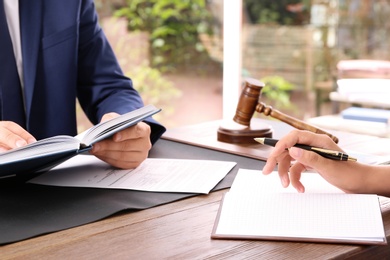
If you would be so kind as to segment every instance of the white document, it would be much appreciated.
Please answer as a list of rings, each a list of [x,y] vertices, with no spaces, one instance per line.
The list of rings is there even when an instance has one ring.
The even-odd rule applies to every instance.
[[[282,187],[281,181],[277,172],[274,172],[268,175],[264,175],[260,170],[239,169],[236,177],[230,189],[230,192],[239,193],[247,192],[256,193],[297,193],[297,190],[290,185],[286,188]],[[345,193],[339,189],[326,181],[318,174],[313,172],[304,172],[301,177],[301,181],[305,187],[305,193]]]
[[[325,181],[318,173],[302,173],[302,180],[306,188],[306,193],[299,193],[292,187],[282,188],[277,171],[269,175],[263,175],[261,171],[247,170],[240,169],[229,192],[225,194],[212,234],[212,238],[229,238],[304,241],[342,243],[385,244],[386,240],[378,197],[377,195],[347,194]]]
[[[93,156],[87,155],[80,155],[75,157],[55,168],[29,181],[29,183],[58,186],[81,187],[99,188],[139,190],[141,191],[166,192],[197,193],[201,193],[206,194],[220,182],[237,163],[234,162],[203,160],[163,159],[157,159],[147,158],[141,165],[135,169],[125,170],[114,168]]]
[[[380,155],[368,154],[360,152],[356,152],[351,150],[345,150],[345,151],[348,155],[352,157],[357,158],[357,161],[364,164],[375,165],[389,165],[390,163],[390,157],[388,156]]]

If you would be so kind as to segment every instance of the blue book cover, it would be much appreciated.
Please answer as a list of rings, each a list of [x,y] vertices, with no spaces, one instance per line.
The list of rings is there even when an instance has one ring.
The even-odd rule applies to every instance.
[[[384,123],[388,124],[390,117],[390,110],[383,109],[369,108],[355,107],[351,107],[346,109],[341,112],[341,115],[343,119],[347,119],[358,120],[375,122]]]
[[[90,150],[95,143],[112,136],[117,132],[133,125],[161,111],[151,104],[104,122],[102,122],[92,127],[83,133],[75,137],[69,136],[61,135],[39,140],[36,142],[18,148],[12,149],[0,154],[0,178],[11,177],[36,173],[46,171],[76,155]]]

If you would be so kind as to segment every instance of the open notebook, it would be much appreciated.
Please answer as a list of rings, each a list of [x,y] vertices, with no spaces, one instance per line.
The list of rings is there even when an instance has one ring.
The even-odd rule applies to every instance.
[[[36,142],[20,147],[9,150],[0,154],[0,178],[12,177],[18,175],[25,175],[46,171],[75,156],[89,151],[95,143],[110,137],[120,131],[134,125],[151,116],[161,111],[161,110],[152,105],[148,105],[103,122],[93,126],[84,132],[76,136],[59,135],[39,140]]]
[[[215,239],[250,239],[273,240],[319,242],[365,244],[387,244],[378,197],[377,195],[346,194],[328,183],[315,173],[303,173],[302,180],[306,188],[306,193],[297,193],[293,187],[282,188],[277,173],[266,176],[259,171],[240,169],[229,192],[225,194],[220,206],[211,237]]]

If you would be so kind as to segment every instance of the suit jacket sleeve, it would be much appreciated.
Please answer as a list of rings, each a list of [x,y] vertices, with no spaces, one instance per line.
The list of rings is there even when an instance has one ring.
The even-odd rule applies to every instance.
[[[134,110],[143,106],[143,102],[139,94],[134,88],[132,82],[129,78],[125,77],[118,63],[114,53],[104,33],[98,23],[98,20],[93,1],[83,1],[80,16],[78,65],[78,85],[77,94],[81,105],[88,117],[94,124],[98,123],[104,114],[110,112],[115,112],[122,114]],[[152,127],[151,140],[153,144],[165,131],[165,128],[151,117],[145,121]]]

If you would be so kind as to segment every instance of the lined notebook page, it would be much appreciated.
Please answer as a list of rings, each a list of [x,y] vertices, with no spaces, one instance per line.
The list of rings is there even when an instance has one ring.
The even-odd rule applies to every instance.
[[[266,193],[266,192],[279,193],[297,193],[296,189],[291,186],[284,188],[282,187],[280,179],[278,173],[274,172],[268,175],[263,175],[261,171],[257,170],[239,169],[236,177],[230,189],[230,192],[235,192],[239,193],[247,191]],[[301,177],[301,181],[305,187],[305,193],[345,193],[339,189],[326,181],[317,173],[304,172]]]
[[[230,191],[225,194],[212,237],[217,237],[247,238],[291,240],[309,239],[320,241],[338,242],[348,241],[381,243],[385,242],[385,236],[378,198],[376,195],[345,194],[322,179],[319,175],[311,173],[305,173],[301,180],[307,184],[306,193],[301,194],[296,192],[293,188],[289,189],[282,188],[277,173],[265,177],[260,171],[246,170],[240,169]]]

